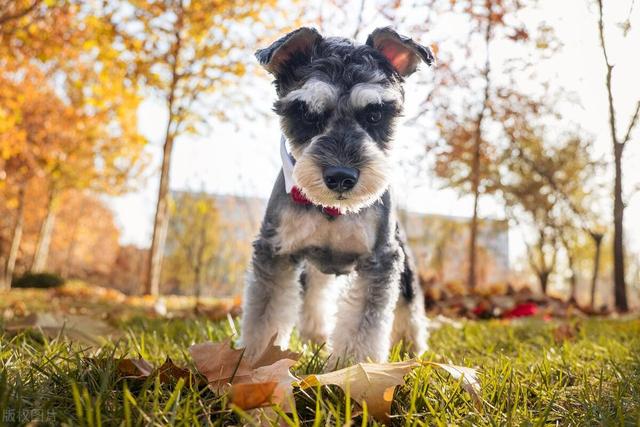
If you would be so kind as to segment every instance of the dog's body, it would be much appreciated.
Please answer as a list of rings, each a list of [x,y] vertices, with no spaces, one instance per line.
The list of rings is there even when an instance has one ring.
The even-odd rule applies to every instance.
[[[423,297],[406,243],[393,206],[388,182],[390,167],[388,158],[392,140],[394,119],[401,113],[403,97],[402,78],[413,72],[420,60],[431,63],[433,58],[429,50],[387,28],[376,30],[362,47],[340,38],[322,38],[315,30],[303,28],[288,35],[256,54],[259,60],[275,77],[279,98],[275,105],[292,153],[291,172],[284,166],[274,186],[258,238],[255,243],[251,269],[245,292],[242,325],[242,339],[248,357],[255,357],[276,333],[278,345],[286,346],[294,325],[299,318],[302,337],[328,343],[335,361],[385,361],[392,341],[404,340],[417,354],[425,350],[427,336]]]

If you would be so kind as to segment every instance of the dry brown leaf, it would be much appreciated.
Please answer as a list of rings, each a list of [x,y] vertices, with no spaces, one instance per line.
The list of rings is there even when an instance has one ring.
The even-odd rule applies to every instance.
[[[250,384],[256,387],[256,391],[268,388],[270,384],[274,383],[276,385],[271,389],[271,393],[260,400],[256,398],[244,398],[245,403],[250,401],[254,406],[242,406],[235,402],[239,406],[243,409],[252,409],[272,404],[279,404],[285,412],[290,409],[289,403],[289,399],[293,397],[293,393],[292,384],[299,380],[291,374],[290,369],[296,362],[296,360],[290,359],[281,359],[268,366],[259,367],[253,370],[249,376],[235,380],[232,386],[232,396],[238,396],[245,392],[252,392],[252,387],[244,387]],[[237,386],[242,386],[239,390]]]
[[[275,335],[262,353],[253,364],[249,365],[242,357],[243,349],[232,349],[230,339],[217,344],[209,343],[194,345],[190,350],[198,371],[206,377],[212,389],[219,392],[221,387],[226,384],[231,384],[232,402],[243,409],[251,409],[272,404],[281,404],[284,409],[288,407],[289,398],[292,394],[292,383],[298,380],[290,372],[290,367],[294,365],[301,355],[284,349],[274,345]]]
[[[234,384],[231,390],[231,402],[235,405],[242,409],[252,409],[261,407],[271,403],[271,399],[278,384],[277,382],[267,382],[265,383],[256,383]]]
[[[151,363],[146,360],[141,358],[137,359],[124,358],[119,360],[117,366],[117,372],[123,378],[139,380],[145,380],[150,377],[158,376],[161,383],[165,384],[183,378],[187,384],[193,384],[198,378],[187,369],[179,367],[168,357],[160,367],[156,369]]]
[[[273,335],[263,352],[252,365],[253,370],[248,375],[236,378],[232,387],[232,396],[240,396],[244,393],[250,392],[254,389],[259,390],[270,390],[269,394],[258,400],[259,393],[250,398],[238,399],[235,403],[243,409],[252,409],[273,404],[279,404],[286,411],[290,410],[289,401],[293,396],[292,385],[298,379],[291,374],[290,369],[300,357],[299,353],[284,350],[274,344],[277,335]],[[241,406],[240,403],[249,404],[254,406]],[[270,388],[274,382],[276,386]]]
[[[108,339],[113,339],[118,337],[120,333],[106,322],[86,316],[78,315],[65,315],[49,313],[34,313],[26,317],[7,323],[5,327],[7,331],[19,332],[28,329],[40,329],[47,337],[54,338],[60,335],[76,341],[91,345],[99,345]]]
[[[313,375],[304,378],[300,385],[304,388],[313,387],[319,385],[336,385],[345,390],[349,389],[350,396],[360,404],[366,402],[369,413],[379,421],[388,421],[395,386],[405,384],[404,376],[421,364],[414,359],[403,362],[387,363],[360,363],[347,368],[325,374]]]
[[[404,384],[404,376],[417,367],[423,365],[433,365],[443,369],[457,379],[462,378],[463,386],[470,395],[476,405],[481,405],[481,400],[479,395],[480,387],[475,369],[447,364],[418,361],[413,359],[404,362],[386,363],[362,363],[337,371],[319,375],[312,375],[304,378],[300,385],[304,388],[320,385],[337,385],[346,391],[348,386],[351,397],[361,405],[366,402],[369,413],[378,420],[384,422],[388,421],[392,400],[396,386]]]
[[[301,354],[293,352],[288,350],[284,350],[280,347],[275,345],[275,341],[277,337],[277,334],[274,334],[271,338],[267,346],[260,356],[256,360],[252,365],[253,368],[258,368],[258,367],[271,365],[277,361],[284,359],[288,359],[296,361],[300,358]]]
[[[117,367],[117,370],[120,375],[125,378],[144,379],[148,377],[153,373],[154,369],[153,365],[149,362],[142,358],[138,359],[130,359],[127,358],[119,360]]]
[[[188,386],[189,385],[197,382],[197,377],[188,370],[189,369],[178,367],[168,356],[165,361],[158,369],[158,374],[160,378],[161,383],[165,383],[183,378]]]
[[[572,325],[574,324],[565,323],[561,324],[554,328],[553,333],[554,340],[557,344],[561,344],[567,341],[571,341],[575,340],[580,330],[580,325],[578,324]]]
[[[276,337],[272,337],[269,345],[252,366],[242,359],[243,349],[231,349],[230,339],[219,343],[205,343],[192,346],[190,350],[198,371],[206,377],[210,387],[217,391],[223,384],[231,384],[231,402],[244,410],[258,408],[273,404],[279,404],[286,411],[289,406],[293,391],[292,385],[298,380],[291,374],[290,369],[301,355],[273,346]],[[321,385],[336,385],[349,392],[352,398],[361,405],[366,402],[369,413],[380,421],[388,421],[392,400],[396,386],[404,384],[404,376],[416,367],[424,365],[433,365],[445,370],[455,378],[462,379],[463,386],[471,395],[476,404],[482,403],[479,396],[479,384],[476,370],[469,368],[439,363],[418,361],[413,359],[404,362],[386,363],[362,363],[330,373],[308,376],[299,383],[301,387],[306,388]]]
[[[245,350],[231,348],[231,340],[228,339],[218,343],[213,343],[209,342],[200,344],[195,344],[189,348],[190,353],[199,372],[204,375],[211,388],[215,391],[219,391],[222,386],[232,382],[233,379],[249,375],[252,369],[242,357]]]

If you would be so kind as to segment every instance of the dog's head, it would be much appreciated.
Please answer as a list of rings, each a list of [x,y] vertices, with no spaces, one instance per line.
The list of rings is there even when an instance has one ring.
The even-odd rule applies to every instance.
[[[396,118],[401,114],[404,95],[402,87],[404,77],[414,72],[421,61],[431,65],[435,59],[430,50],[388,28],[376,29],[368,38],[365,45],[358,45],[344,38],[323,38],[315,29],[300,28],[255,53],[259,61],[274,76],[278,97],[274,109],[281,119],[282,130],[290,143],[292,154],[296,161],[293,172],[297,185],[312,202],[324,206],[336,207],[345,212],[355,212],[375,202],[387,189],[390,172],[389,156]]]

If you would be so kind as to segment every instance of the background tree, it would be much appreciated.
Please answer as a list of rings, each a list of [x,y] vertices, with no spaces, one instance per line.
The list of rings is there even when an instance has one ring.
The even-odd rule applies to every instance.
[[[458,1],[430,0],[418,5],[425,9],[426,21],[411,26],[411,34],[433,34],[432,28],[438,25],[438,20],[460,18],[467,23],[465,32],[454,39],[435,40],[438,60],[437,71],[432,91],[421,106],[418,115],[410,122],[418,122],[423,114],[435,121],[438,141],[435,145],[436,173],[449,187],[458,189],[464,194],[471,194],[473,198],[470,226],[470,241],[468,251],[468,286],[472,291],[477,285],[477,259],[479,203],[482,195],[491,193],[495,188],[497,173],[495,166],[501,148],[491,129],[496,125],[489,111],[498,91],[510,73],[517,71],[522,76],[522,69],[516,70],[513,64],[508,67],[501,63],[498,68],[507,71],[500,76],[491,70],[495,60],[494,45],[517,45],[521,53],[524,49],[547,48],[548,44],[539,43],[540,38],[532,35],[549,31],[545,28],[535,29],[527,28],[519,17],[526,7],[518,0],[472,0]]]
[[[138,133],[136,115],[139,99],[125,64],[112,50],[114,40],[105,23],[92,19],[81,3],[48,1],[36,2],[27,7],[16,2],[10,19],[0,28],[0,85],[9,96],[0,97],[0,112],[7,120],[3,122],[7,128],[0,139],[3,174],[12,184],[16,194],[16,218],[11,235],[3,282],[8,286],[16,263],[22,232],[24,199],[27,186],[33,178],[43,179],[48,187],[44,214],[32,264],[34,270],[41,270],[46,263],[55,214],[56,201],[65,190],[89,188],[104,193],[121,191],[137,169],[145,141]]]
[[[520,94],[509,87],[498,90],[497,96],[491,106],[491,115],[496,122],[501,124],[501,133],[508,143],[498,162],[500,166],[500,179],[498,187],[506,203],[509,216],[519,224],[523,226],[522,213],[526,213],[530,220],[529,224],[534,231],[535,244],[527,244],[529,261],[539,280],[543,292],[546,293],[549,277],[556,270],[560,248],[564,247],[569,266],[571,287],[570,297],[575,295],[576,277],[574,273],[575,257],[569,240],[576,236],[576,231],[584,232],[593,231],[589,226],[596,220],[592,206],[597,189],[593,184],[598,165],[590,156],[591,139],[582,137],[579,129],[570,129],[575,126],[565,125],[563,131],[557,131],[563,118],[554,112],[554,96],[546,95],[538,99]]]
[[[625,274],[624,229],[624,213],[625,205],[622,182],[623,170],[623,156],[626,145],[632,136],[640,114],[640,100],[638,100],[624,135],[620,136],[617,120],[616,109],[614,105],[613,90],[613,70],[614,66],[610,61],[605,38],[605,29],[603,15],[603,0],[597,0],[598,18],[598,28],[600,44],[606,68],[605,84],[607,95],[609,115],[609,124],[614,162],[613,211],[613,219],[614,237],[613,241],[614,263],[614,291],[616,308],[622,312],[626,312],[629,307],[627,297]],[[625,37],[631,24],[628,19],[624,26]],[[633,1],[630,8],[633,9]]]
[[[25,198],[33,196],[29,192],[31,183],[39,182],[41,186],[47,189],[38,203],[38,211],[44,213],[32,265],[42,268],[39,264],[45,262],[53,228],[54,202],[64,194],[63,190],[88,188],[90,184],[97,187],[101,182],[99,178],[105,174],[112,176],[114,170],[108,157],[100,155],[99,148],[113,142],[107,135],[106,126],[109,122],[92,123],[97,117],[84,115],[79,108],[65,104],[48,86],[48,82],[35,67],[29,71],[22,67],[23,79],[17,82],[20,88],[19,120],[15,124],[14,133],[24,136],[23,140],[16,139],[12,140],[13,150],[5,145],[6,167],[5,172],[11,185],[4,192],[15,200],[14,221],[10,235],[10,243],[4,267],[4,286],[9,287],[13,275],[23,234]],[[131,165],[124,158],[118,157],[118,165],[124,167]]]
[[[256,43],[247,39],[250,32],[239,31],[238,28],[258,28],[261,24],[265,7],[272,5],[271,1],[248,1],[240,0],[225,2],[211,0],[129,1],[123,0],[107,4],[102,13],[111,20],[115,32],[119,34],[128,53],[133,55],[133,62],[143,77],[146,84],[164,103],[168,116],[162,144],[162,160],[160,172],[160,180],[149,261],[148,275],[144,291],[149,294],[158,294],[162,259],[167,230],[169,210],[169,176],[173,146],[177,139],[188,134],[197,134],[201,132],[208,116],[224,116],[225,111],[212,105],[203,107],[213,94],[219,94],[224,88],[229,100],[234,94],[228,90],[246,70],[244,42]]]
[[[171,218],[168,234],[168,240],[171,244],[167,247],[166,274],[183,284],[195,284],[195,297],[201,297],[202,287],[212,278],[211,271],[214,266],[214,262],[221,249],[220,215],[213,198],[202,193],[195,193],[183,192],[177,194],[171,204]]]
[[[515,156],[505,159],[505,163],[508,170],[508,177],[503,178],[500,188],[506,203],[509,216],[515,220],[521,227],[527,224],[521,219],[522,213],[528,215],[535,239],[533,245],[525,240],[529,264],[539,280],[541,291],[546,294],[550,276],[556,270],[557,262],[559,236],[555,200],[555,196],[543,179],[531,173],[531,169],[526,162],[520,161],[518,151],[527,149],[530,156],[535,156],[535,162],[541,162],[544,158],[548,164],[552,162],[545,154],[541,142],[538,138],[526,140],[527,147],[515,148]],[[523,141],[519,141],[521,145],[524,145]]]
[[[51,270],[65,277],[72,277],[82,279],[94,283],[111,286],[108,280],[119,251],[119,239],[120,235],[113,213],[103,201],[90,192],[68,191],[61,201],[58,213],[52,240],[49,266]]]
[[[16,82],[8,77],[0,76],[3,81],[1,85],[17,95],[18,102],[10,104],[15,110],[7,115],[16,117],[13,130],[10,134],[16,138],[3,142],[2,153],[5,164],[4,172],[11,185],[7,187],[9,198],[15,200],[14,221],[10,232],[8,252],[5,258],[2,287],[6,288],[10,287],[22,238],[24,222],[24,207],[28,182],[35,177],[43,174],[42,165],[54,151],[53,146],[58,138],[64,138],[68,131],[65,120],[66,109],[47,84],[41,72],[33,66],[23,70],[24,76],[21,81]]]
[[[132,295],[139,294],[140,288],[140,284],[143,283],[146,276],[146,268],[148,264],[148,249],[143,249],[139,248],[134,245],[130,245],[119,246],[115,260],[111,268],[107,279],[109,284],[115,288],[127,294]]]
[[[539,131],[526,136],[521,135],[513,140],[512,148],[501,161],[505,169],[500,187],[501,192],[507,204],[509,215],[518,222],[522,212],[527,213],[531,220],[531,225],[535,231],[535,243],[528,246],[529,261],[539,280],[542,291],[546,294],[549,276],[556,271],[560,246],[568,245],[567,240],[572,237],[571,231],[579,227],[570,208],[561,201],[566,195],[577,198],[584,188],[582,179],[587,179],[590,172],[589,143],[571,135],[567,141],[556,145],[544,144],[544,137]],[[567,256],[570,266],[574,263],[573,252]],[[550,184],[547,176],[554,177],[554,185]],[[576,294],[573,287],[570,295]]]
[[[103,68],[97,73],[91,64],[95,64],[94,56],[79,55],[78,58],[68,59],[64,66],[56,70],[56,78],[64,77],[64,88],[73,117],[69,119],[67,126],[74,131],[69,138],[57,140],[57,153],[42,166],[47,179],[48,190],[45,199],[45,213],[42,222],[31,269],[36,272],[45,269],[56,214],[61,196],[67,191],[73,190],[80,191],[89,190],[99,194],[118,195],[130,190],[146,165],[142,150],[147,141],[138,133],[136,115],[140,99],[131,86],[125,71],[116,59],[103,62]]]
[[[65,41],[72,42],[71,38],[65,37],[79,30],[71,25],[76,7],[72,1],[58,0],[0,0],[0,56],[3,61],[9,58],[17,59],[36,58],[42,63],[54,57],[65,49]]]

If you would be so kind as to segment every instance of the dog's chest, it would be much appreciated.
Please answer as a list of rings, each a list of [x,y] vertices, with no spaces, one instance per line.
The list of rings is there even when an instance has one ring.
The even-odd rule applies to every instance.
[[[369,209],[357,214],[342,215],[330,220],[318,211],[288,208],[283,211],[277,231],[277,236],[279,252],[285,254],[304,252],[322,251],[326,253],[360,255],[371,252],[374,247],[378,225],[378,215],[375,210]]]

